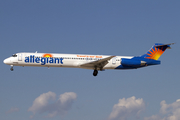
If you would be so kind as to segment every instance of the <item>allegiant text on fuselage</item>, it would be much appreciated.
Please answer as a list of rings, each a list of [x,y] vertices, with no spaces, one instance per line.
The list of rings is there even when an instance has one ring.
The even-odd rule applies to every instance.
[[[34,55],[30,55],[30,57],[25,57],[25,58],[24,62],[27,63],[41,63],[41,65],[44,65],[48,63],[53,64],[53,63],[56,64],[63,64],[63,58],[59,58],[45,57],[35,57]]]

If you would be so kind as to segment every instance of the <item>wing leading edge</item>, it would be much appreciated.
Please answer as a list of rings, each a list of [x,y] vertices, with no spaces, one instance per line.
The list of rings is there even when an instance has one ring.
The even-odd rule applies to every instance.
[[[95,61],[83,64],[79,65],[82,67],[91,68],[95,70],[103,70],[103,68],[107,63],[108,65],[108,61],[114,57],[116,56],[111,56],[106,58],[105,58]]]

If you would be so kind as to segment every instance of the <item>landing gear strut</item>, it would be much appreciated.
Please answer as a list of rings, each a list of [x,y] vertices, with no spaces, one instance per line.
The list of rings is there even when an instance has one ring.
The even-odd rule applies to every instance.
[[[97,76],[98,72],[98,70],[94,70],[93,75],[96,76]]]
[[[13,70],[13,66],[12,64],[10,70],[13,71],[14,69]]]

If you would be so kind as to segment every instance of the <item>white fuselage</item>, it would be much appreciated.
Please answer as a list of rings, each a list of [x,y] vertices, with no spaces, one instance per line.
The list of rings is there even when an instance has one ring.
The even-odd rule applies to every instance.
[[[4,63],[11,66],[10,70],[13,71],[13,66],[32,66],[51,67],[65,67],[76,68],[93,69],[94,71],[92,75],[97,76],[99,70],[112,69],[135,69],[153,65],[158,65],[162,62],[158,60],[159,58],[168,47],[169,49],[171,44],[164,44],[156,43],[147,53],[140,56],[126,56],[98,55],[92,55],[72,54],[65,54],[45,53],[36,53],[38,52],[33,53],[29,53],[25,52],[17,53],[8,58],[4,60]]]
[[[63,67],[80,68],[91,69],[95,69],[94,66],[80,66],[87,63],[89,63],[103,59],[110,57],[111,56],[99,55],[91,55],[73,54],[63,54],[45,53],[28,53],[24,52],[22,53],[18,53],[4,60],[4,63],[9,65],[16,66],[33,66],[50,67]],[[108,60],[108,63],[102,68],[105,69],[114,69],[121,65],[121,58],[131,58],[133,57],[121,56],[114,56],[113,58]]]

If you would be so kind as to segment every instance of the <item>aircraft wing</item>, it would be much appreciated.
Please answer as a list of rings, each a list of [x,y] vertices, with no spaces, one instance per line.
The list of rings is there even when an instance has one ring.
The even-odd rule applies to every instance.
[[[83,64],[79,65],[82,67],[90,67],[96,69],[102,70],[104,66],[108,63],[108,61],[114,57],[116,56],[111,56],[109,57],[95,61]]]

